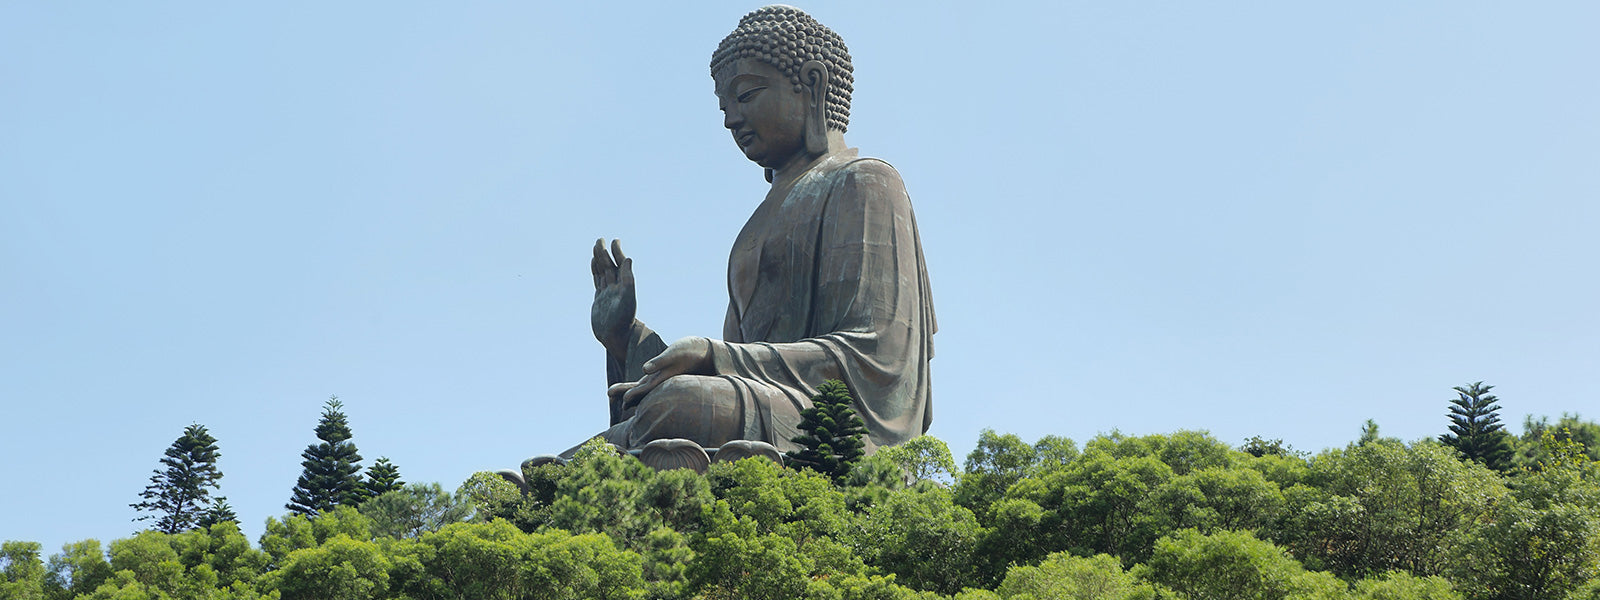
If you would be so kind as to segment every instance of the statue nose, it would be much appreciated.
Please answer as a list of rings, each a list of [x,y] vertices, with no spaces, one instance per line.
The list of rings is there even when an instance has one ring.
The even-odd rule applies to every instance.
[[[724,127],[730,130],[735,129],[745,121],[736,109],[732,109],[724,112]]]

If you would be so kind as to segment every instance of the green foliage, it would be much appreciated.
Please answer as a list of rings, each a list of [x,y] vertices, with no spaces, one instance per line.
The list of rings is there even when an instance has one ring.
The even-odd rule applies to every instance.
[[[814,563],[800,552],[794,539],[774,534],[757,534],[752,531],[720,530],[706,536],[695,545],[697,559],[688,568],[688,589],[706,599],[787,599],[808,597]]]
[[[1070,465],[1041,477],[1021,480],[1009,489],[1005,498],[1023,499],[1038,505],[1043,511],[1035,531],[1023,534],[1033,545],[1012,549],[1010,558],[1019,562],[1032,562],[1049,553],[1065,550],[1082,555],[1106,553],[1128,558],[1144,554],[1155,537],[1150,516],[1142,508],[1147,498],[1173,477],[1173,469],[1151,454],[1118,457],[1112,453],[1116,448],[1097,443],[1092,441],[1081,458]]]
[[[1583,445],[1583,452],[1591,460],[1600,462],[1600,422],[1584,420],[1578,414],[1564,413],[1560,419],[1553,424],[1548,417],[1540,417],[1536,419],[1530,415],[1524,419],[1522,436],[1516,442],[1515,466],[1526,469],[1538,469],[1540,463],[1547,455],[1543,441],[1546,432],[1551,432],[1560,440],[1577,442]]]
[[[315,547],[300,549],[288,555],[281,569],[273,573],[273,580],[283,600],[360,600],[395,597],[390,588],[391,578],[389,573],[392,563],[380,547],[368,541],[359,541],[341,534]]]
[[[1303,455],[1290,445],[1285,443],[1282,439],[1266,439],[1259,436],[1253,436],[1246,440],[1245,444],[1239,447],[1239,450],[1254,457],[1272,456],[1289,457],[1297,457]]]
[[[50,572],[47,576],[47,586],[52,592],[52,598],[71,598],[91,592],[114,575],[99,541],[91,539],[64,545],[62,553],[51,557],[48,567]],[[0,597],[8,597],[1,593]]]
[[[1269,542],[1260,540],[1246,532],[1221,531],[1208,536],[1193,530],[1184,530],[1157,540],[1150,560],[1137,570],[1143,577],[1193,598],[1213,600],[1263,600],[1341,598],[1345,590],[1344,584],[1326,573],[1307,572],[1301,565],[1283,551]]]
[[[1496,471],[1505,472],[1511,468],[1513,452],[1511,435],[1506,432],[1498,414],[1497,397],[1488,393],[1495,386],[1484,386],[1480,380],[1465,387],[1458,386],[1454,388],[1459,397],[1451,401],[1449,433],[1440,436],[1440,441],[1462,453],[1467,459],[1479,462]]]
[[[216,488],[222,474],[215,463],[220,455],[215,438],[201,425],[193,424],[185,428],[182,435],[169,446],[160,462],[166,469],[158,468],[150,478],[150,483],[140,495],[143,501],[129,505],[140,512],[152,513],[136,517],[135,521],[156,520],[155,529],[165,533],[176,533],[194,528],[206,517],[211,504],[210,488]]]
[[[903,444],[879,449],[877,453],[900,468],[908,485],[924,480],[952,483],[957,475],[957,468],[946,443],[932,436],[922,435]]]
[[[711,465],[707,473],[652,470],[601,442],[586,444],[571,463],[526,469],[527,494],[493,473],[475,473],[452,495],[439,485],[410,485],[351,506],[269,520],[256,550],[231,521],[172,535],[151,531],[111,543],[109,557],[93,539],[70,545],[44,563],[37,544],[7,542],[0,550],[0,599],[502,598],[632,598],[636,599],[797,598],[825,600],[1005,600],[1157,598],[1600,600],[1600,469],[1577,433],[1544,428],[1536,463],[1503,476],[1433,440],[1409,444],[1381,436],[1306,459],[1294,453],[1233,450],[1202,431],[1132,437],[1115,432],[1090,439],[1081,452],[1071,440],[1049,436],[1030,446],[1014,436],[985,432],[951,488],[941,482],[951,462],[932,437],[900,452],[888,448],[859,462],[842,480],[757,458]]]
[[[453,495],[437,483],[425,484],[413,484],[381,494],[362,503],[358,511],[370,520],[373,536],[403,539],[414,538],[426,532],[437,531],[448,524],[465,521],[472,516],[472,505],[465,499]]]
[[[297,514],[287,515],[281,520],[269,517],[260,542],[261,549],[270,556],[272,565],[281,566],[292,551],[317,547],[340,534],[358,541],[369,541],[372,537],[371,520],[349,506],[339,506],[314,518]]]
[[[825,475],[837,483],[848,474],[852,465],[863,456],[865,426],[852,408],[853,400],[847,387],[841,381],[829,380],[819,386],[817,395],[812,398],[812,407],[801,411],[802,422],[797,427],[805,433],[792,439],[802,449],[790,454],[790,463],[795,469],[809,468]]]
[[[375,498],[389,492],[399,490],[405,486],[405,482],[401,480],[398,467],[392,464],[387,457],[381,457],[367,470],[366,479],[363,483],[365,498]]]
[[[0,545],[0,570],[4,576],[4,581],[0,581],[0,598],[23,600],[42,600],[44,596],[44,587],[46,570],[40,556],[41,545],[35,542],[7,541]]]
[[[215,525],[223,523],[238,523],[238,517],[224,495],[215,498],[211,505],[199,519],[197,523],[198,527],[208,529]]]
[[[1129,437],[1115,431],[1092,439],[1086,446],[1085,451],[1099,450],[1116,457],[1153,457],[1167,465],[1175,475],[1183,475],[1197,469],[1212,467],[1232,467],[1238,458],[1237,452],[1205,431],[1182,430],[1169,435],[1151,435],[1139,437]]]
[[[1208,467],[1172,479],[1157,487],[1146,501],[1143,510],[1148,516],[1153,534],[1170,532],[1182,529],[1195,529],[1203,533],[1212,533],[1224,530],[1268,531],[1283,517],[1286,510],[1286,501],[1278,486],[1254,470]]]
[[[1403,571],[1391,571],[1379,577],[1366,579],[1356,582],[1353,597],[1359,600],[1462,600],[1463,596],[1455,590],[1448,580],[1436,576],[1418,577]]]
[[[731,463],[717,463],[712,466],[706,477],[719,506],[725,506],[732,517],[750,522],[756,532],[784,535],[804,542],[821,537],[846,540],[854,524],[848,518],[850,514],[843,501],[843,497],[823,475],[811,470],[800,471],[786,470],[768,460],[745,459]]]
[[[1488,524],[1475,532],[1459,554],[1463,557],[1451,574],[1468,589],[1482,591],[1474,597],[1523,599],[1557,598],[1580,593],[1584,585],[1600,578],[1600,472],[1577,443],[1546,429],[1544,459],[1537,469],[1514,481],[1509,501],[1500,503],[1488,519]]]
[[[267,564],[265,553],[250,548],[248,542],[233,523],[222,523],[205,530],[193,530],[174,535],[151,531],[141,532],[132,538],[114,541],[110,550],[110,574],[88,594],[71,597],[98,599],[151,598],[199,599],[204,598],[261,598],[263,593],[257,591],[262,582],[259,576]],[[98,570],[95,560],[80,554],[76,561],[91,565],[90,570]],[[88,585],[74,574],[71,589],[78,589]]]
[[[1368,444],[1382,440],[1400,441],[1395,438],[1385,438],[1381,437],[1380,430],[1378,423],[1373,419],[1369,419],[1364,422],[1358,441],[1356,443],[1357,446],[1364,446]]]
[[[504,519],[526,532],[535,531],[549,520],[548,509],[553,497],[553,485],[550,495],[541,497],[537,494],[525,494],[516,486],[494,472],[476,472],[457,489],[456,496],[471,504],[475,521],[486,522],[495,519]],[[559,469],[555,464],[535,468],[541,471]]]
[[[1102,554],[1091,557],[1080,557],[1065,553],[1057,553],[1049,556],[1036,566],[1018,566],[1011,569],[996,591],[1001,598],[1100,600],[1143,600],[1157,598],[1155,587],[1125,571],[1115,557]]]
[[[1394,441],[1382,440],[1322,453],[1313,459],[1306,483],[1285,491],[1290,517],[1274,538],[1300,555],[1314,568],[1325,568],[1349,580],[1394,570],[1403,570],[1420,575],[1442,574],[1451,549],[1508,493],[1499,476],[1478,463],[1458,461],[1453,450],[1430,440],[1407,446]]]
[[[664,526],[685,533],[696,531],[703,506],[712,501],[709,485],[704,477],[687,470],[655,471],[632,457],[620,456],[605,443],[590,443],[564,468],[567,472],[555,483],[554,500],[549,507],[547,521],[540,525],[571,531],[604,533],[634,549],[651,531]]]
[[[899,581],[910,587],[945,594],[956,593],[972,580],[975,570],[974,553],[984,532],[971,511],[954,503],[952,494],[944,488],[932,485],[920,485],[893,494],[883,503],[871,508],[864,525],[868,542],[857,548],[866,561],[896,575]]]
[[[639,554],[617,548],[606,536],[595,534],[572,534],[557,530],[528,534],[502,520],[486,523],[456,523],[395,548],[403,564],[392,585],[411,598],[531,598],[557,600],[619,600],[640,597],[639,590],[644,587]]]
[[[857,463],[842,483],[841,492],[845,495],[846,506],[855,511],[864,511],[869,507],[883,501],[892,492],[907,487],[905,472],[891,457],[879,452],[865,458]]]
[[[365,499],[366,488],[359,476],[361,458],[354,443],[350,441],[352,436],[346,415],[341,411],[342,405],[335,395],[328,400],[315,431],[317,437],[322,442],[309,445],[302,455],[303,473],[298,479],[286,509],[298,514],[314,515],[338,506],[357,506]]]
[[[1309,459],[1298,457],[1268,455],[1257,457],[1242,457],[1238,466],[1260,473],[1265,479],[1274,483],[1281,489],[1288,489],[1298,484],[1304,483],[1310,472]]]
[[[977,446],[966,457],[963,474],[955,488],[957,502],[982,517],[986,517],[989,507],[1003,496],[1008,488],[1028,474],[1034,467],[1038,459],[1038,448],[1029,445],[1014,434],[1000,435],[990,429],[984,429],[979,435]]]
[[[1078,448],[1072,439],[1054,435],[1045,435],[1033,444],[1035,461],[1030,474],[1039,475],[1068,465],[1080,455]]]

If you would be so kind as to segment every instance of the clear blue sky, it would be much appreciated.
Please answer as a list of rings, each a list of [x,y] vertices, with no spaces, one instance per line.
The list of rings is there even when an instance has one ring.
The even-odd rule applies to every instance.
[[[0,2],[0,534],[43,543],[49,554],[68,541],[130,535],[134,503],[164,450],[191,422],[205,424],[221,441],[222,488],[254,538],[266,517],[282,514],[324,399],[341,397],[366,463],[387,455],[410,481],[456,485],[476,470],[506,467],[580,441],[605,425],[603,352],[588,331],[590,247],[597,237],[621,237],[638,270],[641,317],[669,338],[721,331],[727,249],[766,186],[721,127],[706,66],[716,44],[755,3],[118,3]],[[1311,450],[1346,444],[1371,417],[1389,434],[1412,440],[1440,434],[1451,387],[1481,380],[1497,386],[1509,421],[1573,410],[1600,417],[1595,385],[1600,369],[1600,77],[1600,4],[1574,3],[1170,3],[902,4],[818,2],[802,6],[843,35],[855,58],[857,87],[848,142],[900,169],[917,209],[939,317],[932,432],[964,456],[983,427],[1029,438],[1205,429],[1231,444],[1258,434]]]

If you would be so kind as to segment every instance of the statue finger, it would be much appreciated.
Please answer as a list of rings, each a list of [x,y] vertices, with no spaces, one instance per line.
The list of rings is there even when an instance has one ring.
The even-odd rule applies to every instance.
[[[620,281],[626,285],[631,286],[635,283],[632,267],[632,258],[627,258],[623,260],[619,270],[619,275]]]
[[[601,240],[597,240],[591,260],[591,271],[596,288],[602,287],[603,281],[603,276],[606,270],[605,262],[609,261],[609,257],[605,255],[603,244]]]
[[[614,263],[610,254],[606,251],[603,238],[597,240],[594,250],[595,265],[601,270],[612,269],[616,268],[616,264]]]
[[[656,374],[650,374],[640,379],[636,385],[625,391],[623,398],[623,405],[624,409],[629,408],[636,404],[654,388],[659,378]]]
[[[611,255],[617,265],[621,266],[626,258],[620,246],[620,238],[612,239],[611,250]]]
[[[624,395],[627,391],[639,385],[639,382],[623,382],[608,386],[606,393],[609,398],[619,398]]]

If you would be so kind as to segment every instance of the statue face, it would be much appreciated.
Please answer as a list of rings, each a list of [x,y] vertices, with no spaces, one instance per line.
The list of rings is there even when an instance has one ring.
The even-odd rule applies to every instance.
[[[722,66],[714,76],[719,108],[724,112],[724,126],[729,129],[735,141],[749,160],[769,169],[778,169],[806,151],[805,135],[806,103],[803,93],[796,91],[791,81],[776,68],[760,60],[739,59]]]

